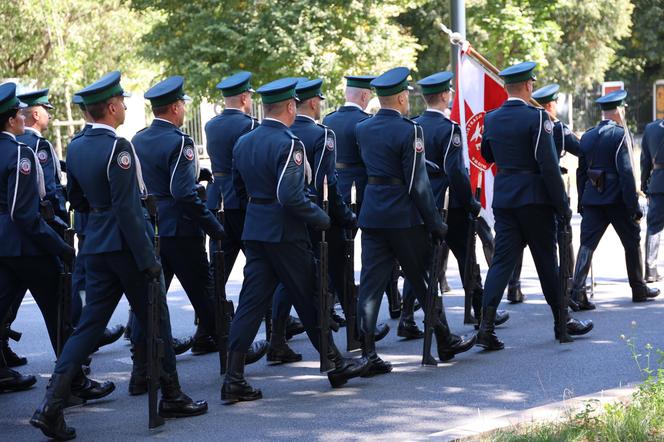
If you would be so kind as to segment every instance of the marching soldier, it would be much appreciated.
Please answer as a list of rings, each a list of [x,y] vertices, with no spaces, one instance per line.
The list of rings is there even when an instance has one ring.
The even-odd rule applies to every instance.
[[[549,84],[533,92],[532,97],[546,110],[553,122],[553,138],[559,160],[568,152],[574,156],[579,157],[580,141],[567,125],[557,118],[557,102],[560,88],[558,84]],[[521,291],[520,277],[522,266],[523,250],[508,284],[508,293],[507,298],[510,303],[520,303],[524,301],[525,297]],[[575,311],[592,309],[595,306],[591,303],[585,304],[580,304],[574,300],[570,300],[570,305]],[[570,265],[570,275],[574,271],[574,257],[572,244],[569,244],[570,257],[568,261]],[[561,166],[561,174],[566,175],[569,171]]]
[[[362,266],[358,305],[359,327],[363,342],[363,353],[370,361],[368,376],[389,373],[392,369],[391,364],[378,356],[375,347],[374,332],[383,291],[391,276],[392,268],[395,258],[401,263],[405,276],[412,285],[413,291],[422,306],[424,305],[428,282],[435,285],[437,281],[428,281],[427,274],[433,239],[443,241],[447,228],[436,208],[434,197],[426,172],[422,128],[415,122],[405,117],[409,110],[409,68],[399,67],[386,72],[371,82],[380,100],[381,108],[375,116],[359,123],[355,131],[362,160],[366,167],[368,177],[359,222],[362,231]],[[465,340],[451,333],[443,311],[435,327],[436,338],[440,359],[445,360],[472,347],[475,339]]]
[[[81,312],[83,307],[82,302],[82,296],[85,292],[85,258],[83,254],[76,258],[74,269],[72,273],[72,290],[71,319],[72,325],[76,326],[80,318]],[[74,211],[73,222],[73,227],[77,235],[79,251],[82,248],[85,241],[85,226],[89,217],[87,212]],[[101,338],[98,346],[101,347],[108,345],[118,340],[125,331],[125,326],[118,324],[110,328],[106,328]],[[72,103],[78,106],[85,121],[85,125],[71,140],[75,139],[83,135],[92,125],[92,119],[86,109],[81,97],[74,94]]]
[[[244,249],[242,234],[245,220],[247,201],[236,194],[232,179],[232,157],[234,145],[240,137],[258,127],[259,123],[252,115],[252,95],[254,91],[251,85],[252,73],[241,71],[222,80],[216,87],[222,92],[224,99],[224,111],[206,123],[205,128],[207,143],[207,151],[210,158],[214,180],[207,185],[207,206],[209,210],[219,210],[223,205],[226,237],[221,244],[224,253],[225,273],[225,281],[229,277],[240,250]],[[289,338],[305,331],[299,319],[288,315],[286,333]],[[247,355],[246,363],[251,363],[261,358],[268,345],[265,341],[257,341],[257,356]],[[216,242],[210,241],[210,250],[216,250]],[[197,348],[193,348],[191,352],[198,352]]]
[[[340,294],[343,286],[344,247],[344,229],[353,229],[357,227],[357,220],[355,215],[343,201],[338,188],[338,182],[335,167],[336,138],[334,131],[315,122],[320,119],[320,107],[324,96],[321,91],[322,79],[311,80],[303,79],[296,85],[297,103],[297,115],[289,130],[302,142],[308,163],[311,167],[311,176],[306,178],[308,182],[307,189],[311,198],[321,207],[324,191],[324,182],[327,183],[331,223],[326,235],[329,249],[329,272],[332,288]],[[288,300],[288,295],[282,283],[275,294],[276,299],[273,311],[273,327],[267,359],[271,363],[279,362],[283,363],[300,361],[302,356],[294,352],[286,343],[285,325],[292,305]],[[315,256],[317,256],[320,233],[310,228],[309,232]]]
[[[305,192],[305,173],[306,157],[303,144],[288,128],[294,122],[296,114],[296,100],[295,87],[298,79],[287,78],[274,81],[257,89],[262,97],[265,117],[260,126],[239,139],[233,150],[233,180],[239,195],[248,198],[247,212],[242,238],[245,243],[246,264],[240,299],[230,330],[228,367],[221,391],[221,399],[229,403],[262,399],[262,392],[251,387],[243,377],[246,351],[257,332],[267,305],[278,283],[283,284],[305,327],[312,344],[318,349],[321,338],[318,322],[316,287],[316,266],[307,228],[327,229],[331,220],[324,211],[309,200]],[[329,357],[334,363],[335,368],[327,374],[332,387],[340,387],[350,379],[361,375],[368,369],[366,360],[356,361],[342,357],[329,332]]]
[[[0,254],[0,321],[5,321],[9,313],[10,306],[22,298],[29,289],[43,316],[52,345],[56,350],[58,330],[58,290],[60,263],[57,258],[72,261],[75,252],[47,223],[45,217],[53,218],[52,210],[44,210],[44,217],[41,212],[45,190],[42,172],[35,152],[25,145],[17,141],[16,136],[23,133],[25,120],[20,108],[25,107],[15,95],[15,84],[8,83],[0,86],[0,145],[0,173],[2,177],[0,187]],[[102,384],[85,377],[80,364],[72,369],[72,380],[67,392],[83,400],[101,398],[113,392],[114,386],[110,381]],[[35,376],[23,376],[7,367],[4,356],[0,356],[0,391],[15,391],[27,389],[36,382]]]
[[[159,216],[157,228],[160,239],[160,255],[167,291],[174,275],[177,276],[194,308],[199,321],[198,329],[194,341],[196,348],[195,354],[203,354],[217,351],[213,301],[214,296],[210,291],[213,286],[206,249],[205,234],[214,242],[225,239],[224,229],[215,216],[205,205],[198,192],[204,188],[196,182],[200,173],[197,153],[192,139],[181,131],[186,111],[185,102],[191,99],[183,92],[184,79],[178,75],[159,82],[145,93],[144,97],[149,100],[155,117],[150,126],[140,131],[133,137],[132,142],[140,159],[147,191],[156,197]],[[262,357],[267,349],[267,343],[259,343],[256,352]],[[140,360],[145,361],[144,355],[140,355]]]
[[[419,81],[427,107],[424,113],[413,120],[421,126],[424,134],[425,156],[429,166],[427,170],[438,211],[443,209],[445,192],[449,191],[449,202],[447,223],[449,231],[444,240],[457,260],[462,282],[465,281],[464,265],[467,253],[476,253],[468,250],[466,241],[470,227],[469,216],[477,217],[482,207],[472,194],[469,175],[464,163],[462,147],[461,128],[446,117],[444,111],[449,108],[450,94],[450,83],[453,77],[452,72],[438,72]],[[402,314],[398,329],[398,336],[410,339],[423,337],[423,333],[418,328],[413,318],[413,310],[414,298],[410,282],[406,279],[404,283],[404,300]],[[481,276],[477,275],[479,279],[475,284],[473,296],[474,317],[479,321],[481,314],[482,287]],[[509,319],[509,314],[503,311],[498,311],[495,325],[501,325]]]
[[[583,216],[581,226],[581,242],[574,274],[573,289],[574,297],[582,304],[589,304],[585,290],[585,283],[593,253],[609,224],[613,226],[625,250],[625,256],[628,278],[632,293],[632,302],[645,302],[659,295],[660,290],[647,287],[643,275],[643,263],[641,259],[639,220],[644,216],[639,205],[631,157],[631,136],[624,126],[624,101],[627,95],[626,91],[619,90],[610,93],[596,100],[602,110],[602,121],[582,135],[577,176],[577,183],[579,199],[579,211]]]
[[[153,233],[145,212],[141,206],[141,198],[145,193],[139,161],[130,142],[116,135],[115,129],[124,122],[125,115],[124,92],[120,84],[120,73],[115,71],[78,92],[93,120],[93,126],[70,144],[67,154],[67,187],[70,200],[75,210],[86,210],[91,214],[85,230],[86,240],[81,253],[86,255],[86,303],[76,330],[67,341],[57,362],[43,401],[29,422],[49,437],[65,440],[74,438],[76,434],[74,429],[66,425],[63,413],[72,379],[83,360],[97,345],[107,323],[124,292],[143,330],[147,330],[148,305],[147,301],[148,279],[163,278],[161,267],[154,253],[151,237]],[[162,396],[158,412],[164,417],[183,417],[201,414],[207,412],[207,402],[193,401],[181,391],[175,364],[167,309],[162,308],[159,333],[165,343],[160,382]],[[145,336],[134,330],[135,345],[145,345]]]
[[[367,179],[366,171],[358,147],[355,132],[355,128],[358,122],[372,116],[364,111],[372,97],[371,82],[376,76],[345,76],[346,82],[345,97],[346,101],[344,105],[340,107],[335,111],[325,116],[322,123],[336,134],[336,165],[339,187],[344,203],[351,204],[351,189],[355,182],[358,208],[361,207]]]
[[[553,139],[553,124],[544,110],[526,104],[531,98],[535,77],[532,73],[537,64],[530,62],[523,62],[500,71],[509,97],[502,106],[486,115],[481,149],[483,157],[490,162],[495,162],[499,170],[494,183],[494,196],[492,206],[494,211],[496,236],[494,257],[485,281],[482,320],[476,344],[488,350],[500,350],[505,347],[495,334],[494,326],[497,309],[510,276],[525,245],[529,246],[540,278],[543,294],[552,311],[555,321],[554,329],[556,338],[560,336],[559,325],[560,304],[561,298],[556,255],[556,215],[569,223],[571,214],[560,171]],[[567,332],[571,335],[587,334],[592,328],[592,323],[580,321],[570,318],[566,323]]]
[[[656,282],[662,279],[657,270],[657,261],[661,232],[664,227],[664,173],[660,172],[664,169],[664,120],[657,120],[647,125],[642,139],[641,164],[641,189],[648,197],[647,226],[645,257],[646,265],[645,276],[646,282]]]

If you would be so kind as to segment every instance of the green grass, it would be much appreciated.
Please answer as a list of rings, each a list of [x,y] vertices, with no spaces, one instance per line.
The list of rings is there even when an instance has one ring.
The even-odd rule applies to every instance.
[[[600,407],[596,401],[586,402],[584,409],[568,416],[561,421],[528,425],[499,431],[483,439],[484,441],[509,442],[627,442],[664,441],[664,368],[661,368],[664,354],[661,350],[657,350],[660,368],[656,370],[650,369],[650,359],[652,347],[646,346],[646,355],[637,354],[632,341],[628,340],[634,358],[639,368],[647,378],[638,388],[629,401],[612,403]],[[645,368],[640,365],[642,358],[647,362]]]

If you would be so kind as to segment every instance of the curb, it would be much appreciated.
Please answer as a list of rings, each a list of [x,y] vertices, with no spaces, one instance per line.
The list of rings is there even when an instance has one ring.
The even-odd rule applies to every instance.
[[[606,390],[583,396],[576,397],[534,408],[492,416],[486,416],[478,417],[468,421],[457,427],[430,434],[423,439],[442,441],[474,441],[487,438],[493,433],[502,429],[536,423],[561,421],[573,412],[582,410],[588,401],[596,401],[598,406],[630,398],[636,390],[636,387],[630,386]]]

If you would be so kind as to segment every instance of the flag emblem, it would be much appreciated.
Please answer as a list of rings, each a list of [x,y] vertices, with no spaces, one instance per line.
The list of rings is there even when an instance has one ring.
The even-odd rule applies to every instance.
[[[117,159],[117,163],[119,167],[125,170],[129,169],[131,166],[131,157],[129,153],[125,151],[123,151],[118,155]]]
[[[21,158],[20,162],[19,163],[19,170],[21,174],[28,175],[31,173],[31,163],[29,159],[27,158]]]

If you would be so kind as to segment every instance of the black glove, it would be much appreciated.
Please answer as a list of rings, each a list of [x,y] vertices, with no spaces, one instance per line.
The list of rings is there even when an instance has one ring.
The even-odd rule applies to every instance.
[[[348,216],[344,221],[342,227],[346,229],[349,229],[354,230],[358,228],[358,221],[357,217],[354,212],[353,214],[351,211],[350,216]]]
[[[197,182],[205,181],[209,183],[214,181],[214,177],[211,170],[207,168],[200,168],[199,175]]]
[[[227,237],[223,228],[220,229],[213,232],[209,234],[210,238],[215,241],[222,241]]]
[[[444,223],[441,222],[441,223],[434,226],[431,230],[431,234],[434,241],[438,241],[440,242],[444,241],[448,230],[448,226]]]
[[[143,271],[143,272],[147,279],[151,281],[158,280],[160,279],[162,268],[161,264],[158,262],[154,262],[156,263]]]
[[[69,264],[71,264],[73,261],[75,257],[75,249],[67,244],[66,245],[65,249],[61,252],[60,257],[63,261]]]
[[[59,160],[61,171],[66,173],[67,172],[66,161],[62,160]]]
[[[633,218],[634,222],[639,223],[640,221],[643,217],[643,210],[642,212],[641,208],[638,208],[636,212],[632,215],[632,220]]]
[[[559,215],[561,218],[566,224],[570,224],[572,217],[572,211],[570,207],[569,206],[565,206],[559,211]]]
[[[470,206],[470,213],[475,217],[479,216],[482,207],[480,202],[479,202],[474,198],[472,198]]]
[[[311,225],[311,228],[315,230],[316,231],[321,231],[329,229],[331,225],[331,218],[326,214],[324,220],[322,217],[320,221],[320,222]]]

